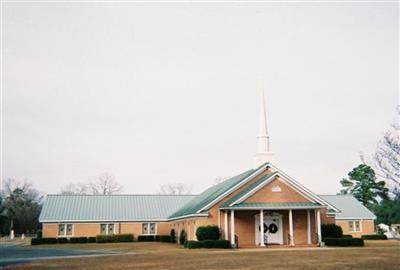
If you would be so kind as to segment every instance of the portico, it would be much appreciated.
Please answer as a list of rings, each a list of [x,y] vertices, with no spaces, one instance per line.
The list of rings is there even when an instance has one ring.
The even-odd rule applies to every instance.
[[[221,209],[221,212],[224,216],[223,228],[220,229],[224,232],[225,239],[229,239],[232,245],[247,246],[258,246],[262,247],[276,245],[285,245],[289,246],[302,245],[317,245],[321,240],[321,212],[322,206],[316,203],[306,202],[302,203],[296,202],[288,203],[243,203],[234,207]]]

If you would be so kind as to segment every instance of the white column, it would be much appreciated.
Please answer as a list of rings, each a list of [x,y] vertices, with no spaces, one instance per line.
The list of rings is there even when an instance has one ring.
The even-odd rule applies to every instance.
[[[235,231],[234,216],[234,210],[231,210],[231,240],[230,238],[231,242],[231,245],[234,245],[235,243]]]
[[[229,239],[228,228],[228,211],[226,210],[223,212],[225,213],[224,218],[224,226],[225,240],[228,240]]]
[[[322,242],[321,241],[321,220],[320,209],[318,209],[317,212],[317,229],[318,239],[318,243]]]
[[[290,208],[289,213],[289,228],[290,242],[290,246],[294,246],[294,242],[293,229],[293,222],[292,211]]]
[[[265,246],[264,239],[264,211],[262,210],[260,210],[260,246]]]
[[[311,221],[310,210],[307,210],[307,243],[310,244],[311,244]]]

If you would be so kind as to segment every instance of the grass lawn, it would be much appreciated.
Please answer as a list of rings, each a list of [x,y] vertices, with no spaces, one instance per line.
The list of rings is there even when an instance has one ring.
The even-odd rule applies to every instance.
[[[107,269],[226,269],[272,269],[276,270],[283,269],[363,269],[400,269],[400,241],[366,241],[366,247],[357,248],[305,248],[265,249],[211,250],[204,249],[196,250],[188,250],[172,244],[160,243],[144,243],[92,244],[75,244],[57,245],[57,247],[94,249],[117,250],[125,252],[138,252],[139,254],[91,258],[59,259],[33,262],[28,264],[18,265],[13,265],[11,269],[94,269],[98,270]]]

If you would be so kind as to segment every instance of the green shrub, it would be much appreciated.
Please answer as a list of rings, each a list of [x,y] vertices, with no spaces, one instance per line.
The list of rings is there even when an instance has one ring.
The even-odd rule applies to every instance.
[[[196,233],[197,238],[199,241],[208,240],[216,240],[220,239],[220,231],[218,227],[219,226],[212,225],[208,225],[206,226],[201,226],[197,228]]]
[[[155,236],[153,235],[142,235],[138,236],[138,241],[143,241],[150,242],[155,241]]]
[[[203,240],[198,242],[201,242],[202,247],[207,248],[214,248],[214,246],[215,240]]]
[[[187,248],[188,240],[186,240],[183,245],[186,249]]]
[[[371,234],[369,235],[362,235],[361,238],[365,240],[387,240],[387,236],[383,234]]]
[[[228,240],[223,240],[219,239],[221,240],[215,240],[214,243],[214,248],[221,248],[225,249],[227,248],[231,248],[230,241]]]
[[[332,238],[326,237],[328,238],[324,238],[323,240],[327,246],[343,246],[341,247],[350,246],[364,246],[364,240],[360,238],[345,237],[339,238]]]
[[[186,241],[186,247],[190,249],[201,248],[203,247],[203,242],[198,241],[194,241],[188,240],[190,241]]]
[[[132,234],[113,234],[111,235],[97,235],[96,238],[96,242],[98,243],[102,243],[119,242],[133,242],[134,240],[134,235]]]
[[[179,241],[180,245],[184,245],[185,241],[187,240],[186,233],[184,229],[182,229],[180,234],[179,237]]]
[[[160,235],[159,237],[159,241],[162,242],[171,242],[171,236],[169,235]]]
[[[38,245],[42,244],[42,238],[32,238],[31,241],[31,245]]]
[[[96,238],[96,242],[99,243],[106,243],[115,242],[115,238],[110,235],[97,235]]]
[[[72,243],[87,243],[87,237],[71,237],[70,239],[69,237],[69,242]]]
[[[134,235],[132,234],[115,234],[114,236],[116,239],[115,243],[116,242],[133,242],[134,240]]]
[[[36,234],[36,238],[37,238],[41,239],[42,237],[42,230],[37,230]]]
[[[337,240],[338,238],[327,237],[322,240],[325,244],[325,245],[330,246],[337,246]]]
[[[321,226],[321,230],[322,238],[326,238],[330,237],[335,238],[340,238],[343,236],[343,232],[341,227],[335,224],[322,224]]]
[[[87,240],[88,243],[95,243],[96,241],[96,237],[88,237]]]
[[[68,243],[68,239],[64,237],[59,237],[61,238],[57,238],[57,243],[59,244],[63,244]]]
[[[45,244],[56,244],[57,242],[57,238],[42,238],[42,243]]]
[[[350,238],[337,238],[337,246],[348,246],[349,244],[349,243],[348,239],[352,239]]]
[[[171,229],[170,234],[170,240],[172,243],[176,243],[176,234],[175,229]]]
[[[348,242],[348,245],[351,246],[364,246],[364,240],[361,238],[347,238]]]
[[[354,236],[347,234],[345,235],[344,233],[342,236],[342,238],[351,238]]]

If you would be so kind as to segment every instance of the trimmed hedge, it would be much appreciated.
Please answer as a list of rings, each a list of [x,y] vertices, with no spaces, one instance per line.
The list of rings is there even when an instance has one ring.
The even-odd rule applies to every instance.
[[[155,236],[153,235],[139,235],[138,237],[138,241],[142,241],[149,242],[155,241]]]
[[[208,240],[198,241],[188,240],[190,241],[185,241],[184,246],[185,247],[190,249],[203,248],[223,248],[221,249],[231,248],[231,246],[229,240]]]
[[[119,242],[133,242],[134,240],[134,235],[132,234],[113,234],[111,235],[97,235],[96,238],[96,242],[98,243],[102,243]]]
[[[42,230],[38,229],[40,230],[37,230],[36,235],[36,237],[40,239],[41,237],[42,239]]]
[[[42,239],[40,238],[32,238],[31,241],[31,245],[38,245],[42,244]]]
[[[344,233],[342,236],[344,238],[351,238],[354,236],[347,234],[345,235]]]
[[[219,239],[221,240],[215,240],[214,243],[214,248],[222,248],[224,249],[231,248],[231,245],[229,240],[225,240]]]
[[[323,241],[327,246],[339,246],[343,247],[348,246],[364,246],[364,240],[360,238],[356,238],[348,237],[337,238],[327,237],[328,238],[324,238]]]
[[[96,237],[88,237],[87,240],[88,243],[95,243],[96,241]]]
[[[159,241],[162,242],[172,242],[171,240],[171,236],[169,235],[160,235],[159,237]]]
[[[387,236],[383,234],[371,234],[369,235],[362,235],[361,238],[365,240],[387,240]]]
[[[196,233],[197,238],[199,241],[208,240],[216,240],[220,239],[220,231],[218,227],[219,226],[212,225],[208,225],[206,226],[201,226],[197,228]]]
[[[69,237],[69,242],[72,243],[87,243],[88,241],[87,237],[71,237],[70,239]]]
[[[42,238],[42,244],[56,244],[57,242],[57,238]]]
[[[185,241],[185,247],[190,249],[201,248],[203,247],[203,243],[199,241],[195,241],[189,240],[190,241]]]
[[[335,224],[322,224],[321,227],[321,232],[322,238],[326,238],[330,237],[335,238],[341,238],[343,235],[343,231],[341,227]]]
[[[99,235],[95,237],[70,237],[69,239],[65,237],[53,238],[32,238],[31,241],[31,245],[50,244],[54,244],[77,243],[93,243],[97,242],[98,243],[121,242],[133,242],[134,238],[133,234],[117,234],[113,235]]]
[[[59,238],[57,238],[57,243],[59,244],[63,244],[68,243],[68,239],[63,237]]]

